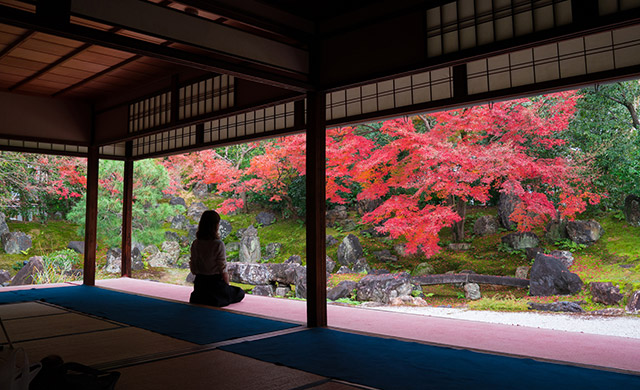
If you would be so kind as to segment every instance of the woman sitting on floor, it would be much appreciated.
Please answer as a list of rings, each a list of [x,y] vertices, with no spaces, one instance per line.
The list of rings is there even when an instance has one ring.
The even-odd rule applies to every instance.
[[[194,290],[190,297],[190,303],[201,304],[220,307],[239,302],[244,298],[245,292],[240,288],[229,285],[229,275],[226,268],[226,255],[225,246],[218,233],[220,217],[216,211],[208,210],[203,213],[199,222],[196,238],[191,246],[190,270],[195,275]]]

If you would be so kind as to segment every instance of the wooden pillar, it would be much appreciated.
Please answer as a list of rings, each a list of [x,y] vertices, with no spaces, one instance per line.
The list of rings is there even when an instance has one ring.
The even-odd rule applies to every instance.
[[[324,92],[309,92],[307,96],[306,168],[306,229],[307,281],[307,327],[321,327],[327,325],[326,282],[326,241],[325,218],[326,186],[326,141],[325,114],[326,96]]]
[[[124,164],[123,183],[123,205],[122,236],[122,243],[121,248],[122,252],[121,263],[121,276],[126,277],[131,277],[132,264],[131,260],[132,228],[132,214],[133,192],[133,161],[128,157]],[[130,149],[130,141],[127,144],[127,149]]]
[[[87,167],[87,186],[86,207],[85,230],[85,244],[83,284],[92,286],[95,285],[96,253],[97,235],[98,191],[99,159],[99,151],[97,146],[90,146],[88,150]]]

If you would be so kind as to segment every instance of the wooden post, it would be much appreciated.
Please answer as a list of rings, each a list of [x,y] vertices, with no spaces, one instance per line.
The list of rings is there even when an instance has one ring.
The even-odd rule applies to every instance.
[[[98,185],[99,163],[99,151],[97,146],[91,146],[88,148],[87,169],[87,186],[86,207],[85,230],[85,243],[84,264],[83,285],[95,286],[96,249],[97,239]]]
[[[122,227],[122,245],[121,249],[122,253],[121,262],[121,277],[131,277],[132,275],[131,249],[132,239],[132,214],[133,192],[133,166],[134,162],[128,157],[124,164],[123,183],[123,214]],[[129,149],[130,141],[127,144],[127,149]]]
[[[325,219],[326,185],[326,143],[325,114],[326,96],[324,92],[309,92],[307,96],[306,168],[306,228],[307,280],[307,327],[321,327],[327,325],[326,285],[326,240]]]

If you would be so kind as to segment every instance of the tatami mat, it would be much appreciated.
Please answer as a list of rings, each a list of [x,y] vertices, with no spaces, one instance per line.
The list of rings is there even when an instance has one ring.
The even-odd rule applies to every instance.
[[[42,316],[65,313],[69,311],[67,310],[38,302],[24,302],[26,303],[6,304],[0,305],[0,318],[4,321],[11,319],[38,316]]]
[[[316,388],[308,386],[316,383],[320,384],[328,379],[310,373],[259,361],[219,350],[214,350],[192,355],[124,368],[118,370],[122,374],[117,386],[117,390],[138,389],[188,389],[192,390],[207,389],[241,389],[252,390],[279,389]],[[349,388],[329,387],[325,390],[333,389],[340,390]]]
[[[93,318],[85,315],[67,312],[66,313],[36,317],[32,317],[3,320],[4,325],[13,343],[41,338],[46,338],[98,331],[118,328],[122,325],[111,322]],[[2,344],[7,342],[3,333],[0,337]]]
[[[43,339],[20,343],[15,343],[15,346],[25,348],[31,361],[38,361],[44,357],[53,354],[61,356],[64,361],[71,361],[92,366],[125,359],[133,359],[149,355],[164,354],[170,351],[189,349],[193,344],[137,328],[128,327],[97,332],[68,336]]]

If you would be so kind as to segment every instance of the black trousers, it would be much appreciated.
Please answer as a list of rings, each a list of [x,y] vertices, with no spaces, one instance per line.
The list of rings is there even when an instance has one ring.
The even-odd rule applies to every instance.
[[[234,303],[240,302],[245,297],[245,293],[240,287],[231,286],[224,282],[222,275],[219,274],[215,275],[195,275],[194,290],[191,294],[189,303],[200,304],[221,307]]]

